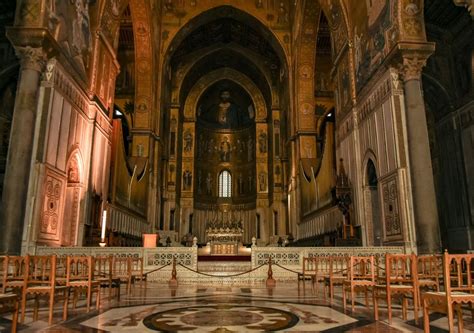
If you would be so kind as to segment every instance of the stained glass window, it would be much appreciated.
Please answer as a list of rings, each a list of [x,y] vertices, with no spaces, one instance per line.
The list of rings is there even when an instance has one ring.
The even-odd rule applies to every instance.
[[[231,197],[232,189],[232,179],[231,174],[229,171],[225,170],[219,174],[219,197],[229,198]]]

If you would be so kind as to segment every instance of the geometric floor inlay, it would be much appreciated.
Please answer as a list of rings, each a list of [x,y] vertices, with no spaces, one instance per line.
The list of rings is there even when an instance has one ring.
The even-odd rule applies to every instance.
[[[219,304],[214,306],[196,306],[165,311],[154,314],[145,318],[144,323],[146,327],[160,331],[166,332],[185,331],[195,330],[199,328],[208,330],[214,332],[225,327],[227,332],[239,332],[243,329],[261,331],[273,331],[287,329],[293,327],[299,320],[297,316],[289,312],[274,308],[225,304]]]
[[[142,332],[146,331],[173,332],[268,332],[274,331],[291,332],[323,332],[329,329],[355,324],[358,320],[328,306],[312,304],[305,304],[293,302],[280,302],[269,299],[251,299],[238,295],[214,295],[203,296],[198,299],[185,297],[175,301],[136,306],[113,308],[80,323],[84,326],[110,332]]]

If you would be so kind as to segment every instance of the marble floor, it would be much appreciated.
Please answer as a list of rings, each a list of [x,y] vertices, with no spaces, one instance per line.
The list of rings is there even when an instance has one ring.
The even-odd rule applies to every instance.
[[[57,304],[55,314],[55,325],[47,326],[47,313],[45,305],[40,312],[38,321],[33,322],[31,308],[27,310],[25,323],[19,325],[19,332],[189,332],[267,332],[271,331],[290,332],[323,332],[327,333],[346,332],[422,332],[421,319],[418,326],[410,316],[407,321],[402,321],[400,308],[396,306],[392,325],[387,324],[386,313],[382,307],[380,321],[374,322],[373,312],[365,307],[363,298],[358,299],[354,313],[343,311],[340,292],[336,296],[332,305],[320,295],[313,294],[309,285],[305,291],[299,290],[296,283],[277,283],[276,288],[268,289],[263,285],[240,287],[228,286],[180,285],[176,288],[170,288],[167,284],[148,283],[146,288],[138,285],[134,287],[131,295],[122,294],[120,301],[107,299],[108,293],[104,292],[101,308],[87,313],[81,303],[75,310],[70,309],[68,321],[61,322],[61,306]],[[446,332],[447,323],[446,318],[438,314],[431,314],[431,332],[435,333]],[[0,317],[0,332],[10,332],[10,316]],[[470,314],[465,313],[465,333],[474,332],[474,326]]]

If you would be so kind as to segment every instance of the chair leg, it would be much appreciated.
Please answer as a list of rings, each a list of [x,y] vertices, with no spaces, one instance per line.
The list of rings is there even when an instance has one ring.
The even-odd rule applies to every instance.
[[[456,309],[457,307],[458,323],[458,331],[459,333],[463,333],[463,316],[462,311],[461,304],[457,304]]]
[[[65,320],[67,319],[69,303],[69,295],[71,291],[69,288],[63,293],[65,293],[64,298],[63,318],[63,320]]]
[[[365,294],[365,304],[368,309],[369,306],[368,291],[368,287],[366,287],[364,288]]]
[[[17,300],[15,300],[14,307],[14,311],[12,317],[12,322],[11,333],[15,333],[17,332],[17,328],[19,309],[19,304]]]
[[[351,309],[352,313],[354,312],[355,304],[355,291],[353,286],[351,286]]]
[[[54,291],[55,290],[51,291],[49,301],[49,313],[48,324],[51,325],[53,321],[54,305]]]
[[[406,295],[402,295],[402,316],[403,320],[407,321],[407,313],[408,303],[408,299],[404,296]]]
[[[21,315],[20,322],[23,323],[24,323],[25,314],[26,306],[26,293],[24,292],[22,293],[21,306]]]
[[[373,290],[372,288],[372,295],[374,307],[374,317],[375,321],[378,321],[378,296],[375,288],[375,286]]]
[[[330,300],[330,304],[334,303],[333,302],[334,296],[334,286],[332,281],[330,278],[329,282],[329,286]]]
[[[344,314],[346,311],[346,288],[345,290],[344,285],[342,291],[343,304]]]
[[[392,323],[392,310],[391,297],[391,293],[387,292],[386,301],[387,299],[387,303],[388,321],[389,325],[393,324]]]
[[[424,333],[430,333],[429,314],[428,303],[425,298],[423,301],[423,321]]]
[[[415,287],[413,294],[413,298],[414,314],[414,318],[415,324],[418,324],[418,317],[419,319],[418,313],[420,301],[419,300],[420,296],[419,293],[419,289],[418,291]]]
[[[64,296],[63,313],[63,321],[67,320],[68,312],[69,293],[69,288],[64,291]]]
[[[90,310],[91,301],[92,295],[92,290],[91,286],[88,286],[87,289],[87,307],[86,305],[87,310],[85,311],[89,312]]]
[[[453,304],[450,302],[448,302],[447,307],[448,324],[449,328],[449,333],[454,332],[454,323],[453,308]]]
[[[100,306],[101,297],[100,292],[100,286],[97,287],[96,302],[96,309],[99,310]]]
[[[39,304],[39,300],[37,295],[36,295],[34,300],[34,304],[33,319],[34,321],[38,320]]]

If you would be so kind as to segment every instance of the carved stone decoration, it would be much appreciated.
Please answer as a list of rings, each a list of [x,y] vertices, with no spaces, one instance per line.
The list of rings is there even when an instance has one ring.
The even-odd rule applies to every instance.
[[[382,187],[383,211],[385,235],[388,238],[397,238],[402,236],[402,230],[400,214],[399,209],[399,198],[397,182],[395,177],[393,177],[383,182]]]
[[[400,76],[397,70],[392,68],[391,70],[390,68],[390,74],[392,85],[392,89],[397,90],[399,90],[403,88],[399,76]]]
[[[52,82],[52,80],[57,61],[55,58],[53,58],[49,60],[46,65],[46,68],[43,74],[43,80],[47,81],[48,82]]]
[[[47,58],[43,48],[34,48],[29,46],[21,47],[16,45],[15,50],[16,55],[20,58],[20,62],[23,69],[31,69],[40,72],[42,72],[45,66]]]
[[[59,235],[58,224],[61,218],[61,202],[64,182],[60,179],[52,174],[47,174],[44,186],[44,191],[43,206],[41,215],[40,230],[40,238],[56,240]]]
[[[417,54],[411,56],[407,56],[403,58],[403,64],[400,68],[400,71],[405,82],[411,80],[421,80],[421,72],[423,68],[426,64],[426,57],[423,55],[415,55]]]

